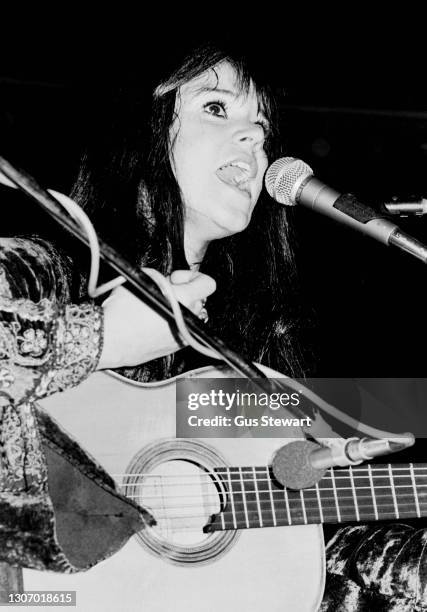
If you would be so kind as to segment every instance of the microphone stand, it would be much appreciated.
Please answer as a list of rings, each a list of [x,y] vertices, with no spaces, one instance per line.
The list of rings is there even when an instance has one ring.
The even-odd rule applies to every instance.
[[[149,276],[138,270],[111,246],[101,239],[98,239],[102,259],[127,280],[132,293],[172,324],[175,320],[170,304]],[[220,354],[225,362],[238,374],[249,379],[255,379],[254,384],[267,393],[274,391],[282,391],[286,388],[276,379],[269,379],[261,370],[232,350],[220,339],[212,334],[208,334],[202,323],[189,309],[181,305],[182,313],[186,324],[192,335]],[[65,212],[63,208],[51,194],[40,186],[33,177],[24,171],[13,166],[5,159],[0,156],[0,171],[22,191],[34,200],[58,223],[83,243],[88,244],[86,235],[74,220]],[[295,415],[300,418],[303,412]],[[298,413],[300,409],[294,409]]]
[[[346,467],[360,464],[365,461],[369,461],[376,457],[389,454],[403,450],[413,445],[415,441],[413,434],[407,433],[398,437],[378,439],[368,438],[338,438],[329,448],[308,440],[301,440],[293,441],[279,448],[273,456],[271,467],[276,480],[285,487],[298,490],[315,486],[324,476],[328,469],[336,467]]]

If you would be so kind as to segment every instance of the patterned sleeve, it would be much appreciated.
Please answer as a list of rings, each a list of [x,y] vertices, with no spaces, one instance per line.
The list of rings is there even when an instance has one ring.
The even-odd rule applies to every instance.
[[[41,239],[0,239],[0,603],[8,585],[3,562],[35,569],[68,572],[83,571],[115,553],[131,536],[153,520],[147,512],[119,493],[112,478],[42,409],[38,407],[35,400],[79,383],[95,369],[102,347],[102,310],[91,303],[75,304],[72,298],[73,294],[69,262]],[[67,505],[64,509],[56,500],[63,500],[64,482],[67,488]],[[85,547],[74,546],[85,541]]]
[[[54,249],[41,241],[12,238],[0,240],[0,405],[11,402],[15,404],[42,397],[78,384],[96,368],[102,347],[102,309],[90,303],[69,304],[69,274],[66,265]]]

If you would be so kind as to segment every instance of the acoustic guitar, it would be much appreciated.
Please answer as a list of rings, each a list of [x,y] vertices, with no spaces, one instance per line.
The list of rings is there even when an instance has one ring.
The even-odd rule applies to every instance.
[[[329,471],[315,487],[297,491],[286,489],[276,481],[269,466],[273,453],[280,447],[304,435],[299,428],[286,428],[287,438],[243,438],[175,439],[175,384],[173,380],[148,385],[134,382],[109,372],[97,372],[78,387],[42,400],[41,404],[114,477],[124,493],[149,510],[158,523],[146,528],[134,537],[116,554],[87,571],[71,575],[24,570],[24,590],[75,590],[78,612],[184,611],[205,612],[313,611],[317,609],[322,599],[325,577],[323,536],[320,524],[427,516],[427,467],[415,465],[365,465]],[[184,375],[209,378],[234,376],[226,369],[208,367]],[[279,378],[279,373],[262,367],[267,374]]]

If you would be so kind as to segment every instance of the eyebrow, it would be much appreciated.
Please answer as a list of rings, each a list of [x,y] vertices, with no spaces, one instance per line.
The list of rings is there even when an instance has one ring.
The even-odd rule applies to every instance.
[[[227,89],[215,87],[215,86],[202,86],[196,89],[194,95],[197,95],[203,93],[212,93],[225,94],[235,98],[239,97],[239,94],[235,91]]]
[[[233,98],[236,99],[240,97],[240,94],[233,90],[226,89],[213,86],[201,86],[195,90],[193,97],[205,93],[215,93],[228,95]],[[265,112],[262,108],[258,108],[258,114],[268,123],[269,123]]]

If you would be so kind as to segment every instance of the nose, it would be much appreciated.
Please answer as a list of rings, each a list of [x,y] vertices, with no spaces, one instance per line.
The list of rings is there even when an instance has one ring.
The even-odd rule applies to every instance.
[[[249,146],[252,146],[263,143],[265,139],[264,129],[260,124],[251,122],[245,122],[237,126],[234,134],[234,138],[236,142],[245,144]]]

